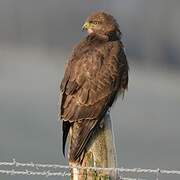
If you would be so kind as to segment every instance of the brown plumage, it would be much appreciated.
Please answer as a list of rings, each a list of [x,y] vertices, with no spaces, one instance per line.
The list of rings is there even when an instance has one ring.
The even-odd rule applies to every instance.
[[[85,38],[76,46],[68,63],[66,68],[64,77],[61,83],[62,98],[61,107],[61,119],[63,119],[63,152],[64,154],[66,140],[71,128],[71,135],[69,157],[69,162],[79,162],[82,154],[85,149],[87,144],[93,133],[97,131],[100,127],[99,124],[109,108],[111,107],[119,91],[123,94],[128,85],[128,65],[124,51],[123,45],[120,39],[121,34],[118,25],[113,17],[103,12],[94,12],[87,20],[83,27],[85,29],[89,32],[89,35]]]

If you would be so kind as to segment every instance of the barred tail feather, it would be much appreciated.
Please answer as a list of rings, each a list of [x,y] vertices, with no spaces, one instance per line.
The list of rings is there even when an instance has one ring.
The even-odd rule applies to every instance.
[[[63,154],[65,157],[65,147],[68,134],[70,129],[71,123],[68,121],[63,121],[63,128],[62,126],[63,130]]]
[[[80,161],[80,158],[82,154],[86,147],[87,143],[88,143],[90,138],[95,131],[98,120],[84,120],[75,122],[74,123],[72,127],[72,133],[70,145],[69,157],[69,161],[72,162],[76,162]]]

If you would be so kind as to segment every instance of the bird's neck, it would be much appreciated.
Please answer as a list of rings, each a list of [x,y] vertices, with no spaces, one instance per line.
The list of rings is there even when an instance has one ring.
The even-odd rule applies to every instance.
[[[108,34],[109,41],[115,41],[120,40],[120,34],[115,31],[111,32]]]
[[[113,32],[106,34],[102,34],[92,33],[87,36],[88,43],[89,42],[103,42],[101,43],[105,42],[112,41],[120,40],[120,36],[116,33],[118,32]]]
[[[87,36],[87,41],[90,42],[107,42],[109,38],[108,37],[107,35],[100,34],[94,33],[92,33]]]

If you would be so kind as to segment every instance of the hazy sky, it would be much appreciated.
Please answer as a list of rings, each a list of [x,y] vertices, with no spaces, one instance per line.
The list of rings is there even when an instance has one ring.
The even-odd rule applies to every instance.
[[[0,44],[2,45],[8,43],[16,45],[18,44],[29,45],[27,44],[52,47],[57,47],[69,51],[75,43],[79,41],[84,35],[81,31],[81,27],[86,18],[92,11],[103,10],[112,14],[117,20],[120,25],[121,30],[123,34],[123,40],[127,47],[126,47],[128,55],[139,61],[145,61],[146,63],[150,62],[150,64],[158,62],[163,62],[169,65],[174,65],[176,68],[180,63],[180,49],[179,51],[180,43],[180,26],[178,22],[180,17],[179,7],[180,2],[175,0],[170,1],[160,0],[153,1],[137,0],[125,0],[127,1],[119,0],[73,0],[75,1],[68,0],[64,1],[54,0],[49,1],[49,0],[0,0]]]

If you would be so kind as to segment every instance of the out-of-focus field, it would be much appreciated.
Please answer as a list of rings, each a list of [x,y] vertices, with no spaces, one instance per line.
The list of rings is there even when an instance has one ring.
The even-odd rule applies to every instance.
[[[0,161],[9,161],[15,158],[19,161],[38,161],[46,163],[56,163],[65,164],[66,162],[61,152],[61,137],[62,135],[61,128],[57,119],[58,105],[58,97],[59,83],[63,76],[65,61],[68,57],[68,53],[57,50],[27,46],[23,47],[4,46],[0,48],[0,145]],[[123,101],[119,98],[111,111],[113,122],[115,135],[118,160],[118,167],[122,166],[131,168],[135,167],[148,168],[159,168],[178,169],[180,160],[180,133],[179,129],[180,125],[180,73],[164,68],[154,68],[136,64],[129,58],[130,66],[130,76],[129,89]],[[7,180],[44,179],[44,177],[32,177],[4,176],[0,175],[0,179]],[[163,176],[163,180],[178,180],[180,177],[172,176]],[[56,177],[51,179],[64,179]],[[156,177],[150,177],[152,180]]]

